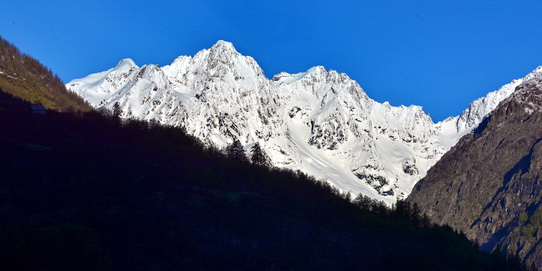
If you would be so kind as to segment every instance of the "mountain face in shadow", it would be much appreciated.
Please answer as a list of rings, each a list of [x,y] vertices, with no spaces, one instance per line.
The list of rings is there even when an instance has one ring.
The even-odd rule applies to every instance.
[[[541,202],[542,150],[542,77],[537,77],[526,81],[517,87],[514,93],[506,99],[471,133],[465,136],[429,171],[427,176],[416,185],[408,200],[417,203],[423,211],[428,214],[432,222],[440,224],[447,224],[466,233],[468,237],[478,242],[484,250],[500,249],[512,254],[518,254],[529,266],[533,264],[542,268],[541,224],[542,210]]]

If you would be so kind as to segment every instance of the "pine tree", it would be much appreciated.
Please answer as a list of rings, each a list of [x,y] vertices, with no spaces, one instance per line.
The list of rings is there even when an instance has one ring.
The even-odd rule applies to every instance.
[[[225,151],[228,158],[239,161],[248,161],[242,145],[240,141],[238,139],[234,139],[233,143],[227,147]]]
[[[250,152],[250,159],[253,164],[260,166],[267,167],[271,167],[270,159],[269,158],[266,153],[262,150],[258,142],[251,147]]]
[[[117,119],[119,119],[121,114],[122,114],[122,108],[121,110],[120,106],[118,102],[114,102],[116,103],[113,106],[113,117]]]

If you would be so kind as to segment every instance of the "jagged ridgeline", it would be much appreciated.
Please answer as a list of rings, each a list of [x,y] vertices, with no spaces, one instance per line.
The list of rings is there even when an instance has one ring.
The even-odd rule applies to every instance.
[[[61,79],[44,66],[37,60],[27,55],[23,54],[13,45],[0,36],[0,90],[22,99],[36,105],[41,105],[50,110],[54,110],[63,112],[74,111],[91,111],[92,109],[86,102],[75,94],[67,91]]]

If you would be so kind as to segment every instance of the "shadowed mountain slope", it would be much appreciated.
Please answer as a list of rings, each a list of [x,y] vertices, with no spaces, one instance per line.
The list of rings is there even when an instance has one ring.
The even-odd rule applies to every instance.
[[[542,78],[538,77],[530,79],[518,86],[513,94],[502,102],[473,132],[463,137],[456,146],[441,159],[415,187],[408,200],[417,203],[429,216],[434,223],[447,224],[466,233],[468,237],[479,242],[483,250],[501,249],[520,256],[528,265],[534,264],[537,268],[542,268],[542,247],[540,243],[542,231],[541,179],[542,173]]]

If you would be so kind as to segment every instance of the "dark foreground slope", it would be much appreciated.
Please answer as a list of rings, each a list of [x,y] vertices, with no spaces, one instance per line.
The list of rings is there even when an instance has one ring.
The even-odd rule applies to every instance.
[[[211,150],[204,151],[198,143],[178,129],[154,126],[134,121],[122,124],[116,119],[90,113],[77,116],[49,111],[45,116],[34,115],[24,109],[29,105],[1,93],[0,125],[0,270],[517,270],[513,263],[504,261],[500,256],[481,253],[464,237],[445,227],[431,227],[421,220],[411,221],[403,217],[416,217],[412,211],[390,212],[380,207],[378,213],[361,210],[328,186],[297,174],[266,169],[242,162],[227,159]],[[360,207],[377,206],[358,201]]]
[[[48,69],[35,59],[27,55],[23,54],[12,44],[0,37],[0,88],[4,91],[29,102],[36,105],[42,105],[48,109],[64,112],[71,111],[81,111],[86,112],[92,110],[91,106],[75,94],[67,91],[62,81]]]
[[[508,251],[513,254],[517,253],[529,266],[534,265],[542,269],[542,207],[541,203],[542,179],[542,80],[534,78],[517,87],[511,97],[504,101],[470,134],[463,137],[457,145],[442,158],[414,188],[409,200],[418,204],[430,217],[433,222],[440,224],[447,224],[466,233],[469,238],[478,240],[484,250],[500,249]]]

